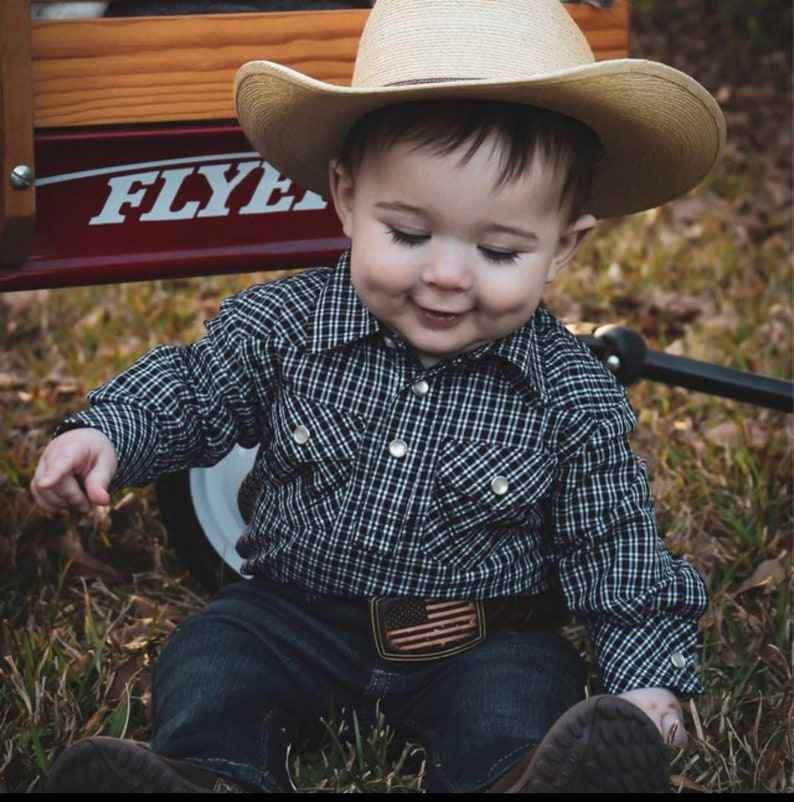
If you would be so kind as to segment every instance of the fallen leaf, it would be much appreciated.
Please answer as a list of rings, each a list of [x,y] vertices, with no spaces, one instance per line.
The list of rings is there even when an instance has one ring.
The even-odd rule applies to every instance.
[[[756,568],[751,577],[741,584],[735,595],[741,594],[749,590],[769,585],[771,583],[776,585],[785,580],[785,570],[779,561],[775,559],[770,559],[764,561]]]
[[[90,554],[85,550],[76,527],[71,524],[63,534],[52,537],[49,541],[50,548],[65,559],[71,563],[73,571],[79,575],[114,581],[121,581],[124,577],[113,568]]]
[[[130,686],[134,692],[140,689],[148,689],[150,685],[150,678],[147,671],[145,673],[138,661],[135,657],[129,657],[117,665],[114,671],[113,680],[110,691],[110,698],[116,700],[121,699]]]
[[[155,637],[171,634],[175,628],[175,624],[168,620],[155,621],[150,618],[144,618],[126,626],[114,628],[111,637],[118,646],[128,652],[133,653],[147,648]]]
[[[751,447],[760,449],[765,447],[768,443],[769,439],[768,431],[756,422],[751,420],[745,420],[743,423],[747,445]]]
[[[715,445],[731,448],[736,448],[740,442],[740,431],[738,426],[734,422],[728,421],[711,428],[704,432],[704,438]]]
[[[712,791],[706,787],[693,781],[678,775],[671,775],[670,780],[671,784],[675,787],[677,792],[687,792],[712,793]]]

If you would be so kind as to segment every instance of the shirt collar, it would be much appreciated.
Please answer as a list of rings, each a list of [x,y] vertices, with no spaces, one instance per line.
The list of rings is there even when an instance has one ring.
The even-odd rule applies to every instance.
[[[542,400],[546,399],[548,390],[543,367],[543,353],[540,345],[541,329],[547,324],[548,312],[541,305],[528,322],[512,333],[484,347],[476,353],[490,354],[506,361],[515,367],[528,385]]]
[[[381,329],[377,320],[362,303],[352,283],[350,272],[350,253],[349,249],[342,254],[320,294],[312,320],[308,340],[308,349],[314,353],[335,348],[376,333]]]
[[[350,253],[349,249],[342,254],[320,294],[308,337],[308,347],[311,352],[329,350],[383,331],[381,325],[361,301],[352,283],[350,272]],[[542,305],[527,323],[511,334],[465,355],[464,359],[486,358],[493,356],[503,359],[514,365],[533,390],[543,399],[548,393],[543,371],[542,350],[540,346],[540,330],[548,321],[549,314]]]

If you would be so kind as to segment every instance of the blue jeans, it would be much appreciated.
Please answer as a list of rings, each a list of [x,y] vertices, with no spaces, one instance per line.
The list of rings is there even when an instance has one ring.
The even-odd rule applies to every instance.
[[[552,631],[500,629],[489,631],[483,644],[452,656],[429,661],[391,661],[378,658],[372,638],[368,608],[365,602],[320,596],[260,580],[245,580],[223,588],[205,608],[189,617],[170,637],[156,663],[153,675],[152,751],[226,777],[250,789],[268,792],[290,791],[286,760],[287,746],[305,732],[305,724],[327,720],[331,710],[339,723],[355,711],[364,733],[375,721],[378,708],[398,739],[420,744],[426,750],[427,772],[423,786],[427,792],[475,792],[484,790],[523,757],[565,710],[584,697],[585,664],[565,639]]]

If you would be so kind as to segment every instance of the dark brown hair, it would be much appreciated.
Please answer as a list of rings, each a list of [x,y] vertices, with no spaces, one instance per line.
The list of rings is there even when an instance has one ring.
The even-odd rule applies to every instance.
[[[450,153],[465,145],[464,161],[469,159],[493,132],[503,143],[502,163],[498,183],[504,184],[524,174],[530,167],[536,154],[549,161],[553,168],[565,171],[560,204],[568,204],[569,219],[573,220],[586,211],[594,167],[600,155],[600,142],[592,130],[581,122],[562,114],[528,105],[473,99],[451,99],[402,103],[376,109],[358,120],[349,131],[338,155],[343,167],[354,173],[370,149],[387,148],[401,142],[411,142],[440,154]]]

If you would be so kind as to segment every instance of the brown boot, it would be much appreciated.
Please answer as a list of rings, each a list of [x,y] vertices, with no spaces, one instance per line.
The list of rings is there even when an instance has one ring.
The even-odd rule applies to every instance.
[[[572,707],[556,721],[543,740],[515,767],[488,789],[490,793],[670,793],[668,750],[654,723],[634,704],[614,696],[603,695],[589,698]]]
[[[203,793],[246,792],[242,787],[220,776],[159,756],[145,748],[129,741],[105,737],[94,737],[77,742],[64,751],[55,763],[46,783],[45,791],[49,793],[115,793]]]

